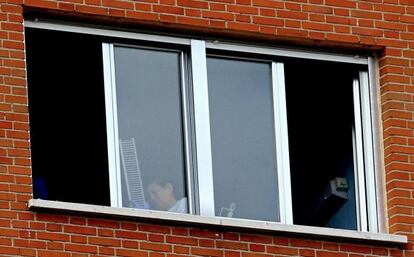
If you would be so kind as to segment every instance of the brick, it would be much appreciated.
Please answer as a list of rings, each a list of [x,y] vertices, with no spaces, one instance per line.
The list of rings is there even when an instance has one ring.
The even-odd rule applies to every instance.
[[[302,10],[305,12],[321,13],[326,14],[332,14],[333,12],[333,8],[329,7],[313,5],[303,5]]]
[[[254,24],[239,23],[235,22],[229,22],[227,23],[227,27],[228,29],[237,30],[246,31],[255,32],[259,31],[259,26]]]
[[[148,257],[148,252],[135,250],[120,249],[116,249],[115,251],[117,256],[134,257]]]
[[[254,6],[265,7],[281,9],[283,9],[283,3],[278,1],[266,0],[253,0],[253,4]]]
[[[341,7],[347,7],[354,8],[356,7],[356,3],[354,1],[346,0],[325,0],[325,4],[330,6]]]
[[[51,222],[60,223],[67,223],[69,219],[66,215],[49,214],[41,213],[37,213],[36,216],[36,220],[39,221]]]
[[[115,232],[115,236],[121,238],[137,239],[141,240],[145,240],[147,239],[147,235],[146,233],[136,232],[128,231],[124,231],[116,230]]]
[[[82,235],[71,235],[70,238],[70,242],[75,243],[82,244],[86,244],[87,242],[87,237]]]
[[[219,257],[223,256],[223,252],[224,251],[215,249],[207,248],[192,247],[191,249],[191,253],[192,255],[207,256]]]
[[[229,13],[222,12],[208,11],[203,11],[202,13],[202,17],[216,19],[226,20],[230,20],[230,21],[234,20],[234,15]]]
[[[167,244],[161,243],[155,243],[145,242],[141,242],[140,245],[140,249],[145,250],[159,251],[166,252],[172,252],[172,246]]]
[[[38,256],[41,257],[71,257],[71,254],[69,253],[60,252],[56,251],[42,250],[40,251],[38,251]]]
[[[217,232],[209,230],[193,229],[192,229],[189,231],[191,236],[199,237],[204,238],[213,238],[211,239],[221,238],[220,234]]]
[[[68,251],[78,252],[85,253],[97,253],[97,247],[95,246],[86,245],[78,244],[65,244],[65,250]]]
[[[316,257],[347,257],[349,256],[345,253],[333,252],[317,251]]]
[[[88,239],[88,243],[90,244],[97,245],[107,246],[118,247],[121,245],[121,241],[116,239],[109,238],[91,237]]]
[[[8,255],[13,255],[17,256],[20,252],[19,249],[21,248],[16,247],[0,246],[0,253],[2,253]]]
[[[321,249],[322,247],[322,242],[307,240],[292,239],[291,241],[290,239],[291,246],[304,248],[308,248]]]
[[[29,175],[33,172],[32,171],[30,168],[26,167],[11,166],[10,168],[9,166],[9,172],[12,174]]]
[[[275,18],[258,17],[254,17],[253,20],[254,23],[259,24],[266,25],[279,26],[283,26],[284,24],[283,20]]]
[[[350,252],[366,254],[370,254],[371,252],[371,248],[362,246],[348,245],[341,245],[340,248],[341,251]]]
[[[259,243],[263,243],[268,244],[273,242],[271,241],[273,241],[271,237],[262,236],[256,235],[242,234],[240,237],[240,241],[252,242]]]
[[[68,235],[60,233],[56,233],[42,232],[38,232],[37,234],[37,238],[43,240],[60,241],[69,241],[70,237]]]
[[[255,252],[265,252],[265,246],[261,244],[249,244],[249,250]]]
[[[214,240],[208,239],[199,239],[199,246],[202,247],[215,247],[216,244]]]
[[[173,14],[182,15],[184,14],[184,10],[183,8],[168,6],[158,5],[154,5],[153,8],[154,12],[163,13]]]
[[[303,28],[313,30],[321,31],[325,31],[330,32],[328,31],[333,31],[333,26],[328,24],[322,23],[307,22],[303,22],[302,24]]]
[[[237,242],[225,241],[217,241],[216,247],[219,248],[239,250],[248,250],[248,244],[246,243]]]
[[[268,253],[278,254],[289,255],[297,255],[298,253],[298,249],[286,247],[278,246],[267,246],[267,248],[266,248]]]
[[[328,33],[326,38],[329,40],[335,41],[350,42],[355,43],[359,42],[359,38],[356,36],[348,36],[341,34],[332,34]],[[337,33],[349,33],[349,28],[344,26],[335,26],[333,30]]]
[[[57,2],[52,1],[36,0],[25,0],[25,4],[29,6],[36,7],[38,7],[50,9],[57,9]]]
[[[125,248],[129,248],[138,249],[139,246],[138,241],[126,240],[122,240],[122,247]]]
[[[108,9],[106,8],[90,6],[76,5],[75,6],[75,10],[78,12],[88,14],[104,15],[108,13]]]
[[[259,8],[260,16],[265,16],[274,17],[276,15],[276,11],[273,9],[267,9],[261,8],[260,10]]]
[[[102,0],[103,5],[109,7],[117,8],[128,9],[134,9],[134,3],[129,1],[111,0]]]
[[[122,222],[120,225],[121,229],[130,230],[132,231],[137,230],[137,224],[135,223],[126,222]]]
[[[35,240],[17,239],[16,238],[13,242],[13,245],[16,246],[23,248],[33,248],[42,249],[46,249],[46,242],[42,241]]]
[[[98,253],[102,255],[107,255],[114,256],[115,252],[115,249],[110,247],[99,247],[98,249]]]
[[[268,254],[254,253],[246,252],[242,252],[242,253],[241,257],[270,257],[273,255]]]
[[[197,17],[201,17],[201,12],[200,10],[188,9],[186,10],[185,11],[185,15],[188,16]]]
[[[240,13],[245,14],[250,14],[257,15],[258,13],[258,8],[253,7],[249,7],[236,5],[227,5],[227,11],[232,12]]]
[[[80,226],[65,225],[64,228],[64,232],[67,233],[81,234],[86,235],[96,235],[97,233],[97,232],[96,228]]]
[[[92,219],[88,219],[88,225],[94,227],[98,227],[109,228],[116,229],[120,227],[120,226],[119,222],[107,220],[99,219],[94,219],[90,218]]]
[[[169,243],[175,244],[188,245],[198,245],[198,240],[194,238],[187,237],[175,236],[166,236],[166,242]]]
[[[308,14],[303,12],[292,11],[278,10],[277,13],[277,17],[282,18],[289,18],[294,19],[307,20],[308,18]]]
[[[138,11],[127,11],[126,13],[126,17],[135,19],[144,20],[158,20],[158,14],[144,12]]]
[[[379,21],[375,21],[375,27],[384,29],[393,30],[402,31],[406,30],[406,26],[402,24],[394,22],[387,22]]]
[[[23,30],[23,24],[16,23],[2,22],[0,28],[5,31],[15,31],[22,32]]]
[[[98,229],[98,236],[107,237],[113,237],[114,235],[114,230],[108,229]]]
[[[140,225],[138,227],[139,231],[148,232],[156,233],[169,234],[171,233],[171,228],[167,226],[158,225],[150,224],[138,224]]]
[[[188,7],[200,9],[208,9],[209,4],[208,3],[203,1],[189,0],[178,0],[178,5],[186,7]]]

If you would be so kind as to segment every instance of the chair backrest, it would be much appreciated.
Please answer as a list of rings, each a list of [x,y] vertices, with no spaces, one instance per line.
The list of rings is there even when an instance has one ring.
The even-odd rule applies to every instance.
[[[126,186],[129,199],[135,205],[141,206],[145,206],[145,195],[143,186],[142,181],[140,168],[137,154],[135,142],[135,138],[130,138],[128,139],[120,139],[119,141],[121,157],[122,166],[124,175],[126,182]]]

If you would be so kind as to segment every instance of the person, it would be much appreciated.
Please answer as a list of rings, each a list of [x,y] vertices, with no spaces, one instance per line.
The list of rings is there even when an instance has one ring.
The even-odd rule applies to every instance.
[[[164,180],[157,178],[150,183],[147,187],[147,199],[149,202],[150,208],[156,210],[173,212],[184,213],[188,213],[187,200],[186,196],[177,201],[176,192],[172,183],[168,180]]]

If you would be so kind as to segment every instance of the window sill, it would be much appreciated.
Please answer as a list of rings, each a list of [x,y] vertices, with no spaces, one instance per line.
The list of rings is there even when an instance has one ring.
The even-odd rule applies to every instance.
[[[360,232],[348,230],[296,225],[289,225],[273,222],[249,220],[231,218],[217,217],[207,217],[187,214],[163,212],[159,211],[124,208],[119,208],[104,206],[63,202],[35,199],[30,199],[27,206],[31,210],[46,210],[64,212],[74,212],[119,218],[123,217],[147,220],[158,220],[163,222],[167,222],[194,225],[205,225],[219,227],[226,227],[253,231],[276,232],[293,235],[330,238],[338,240],[353,241],[358,241],[398,245],[407,244],[407,236],[378,233]]]

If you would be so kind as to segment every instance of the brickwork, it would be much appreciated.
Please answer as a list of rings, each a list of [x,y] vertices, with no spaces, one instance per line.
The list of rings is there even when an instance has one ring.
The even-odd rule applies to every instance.
[[[0,0],[0,256],[127,256],[150,257],[210,256],[221,257],[324,256],[350,257],[369,256],[414,256],[413,240],[414,214],[414,5],[414,0],[219,0],[212,1],[182,0],[143,0],[131,1],[109,0],[69,0],[55,1],[33,0]],[[87,15],[91,19],[118,22],[123,21],[137,28],[150,24],[163,28],[181,28],[213,34],[235,35],[247,39],[288,40],[296,44],[310,44],[362,49],[380,50],[380,81],[387,204],[389,233],[408,235],[410,243],[403,248],[356,243],[339,243],[334,240],[324,240],[277,235],[256,235],[236,232],[173,226],[161,226],[129,221],[90,218],[83,215],[47,214],[27,211],[27,202],[32,196],[31,178],[25,54],[23,18],[23,12],[34,8],[46,12],[59,12],[70,17]]]

